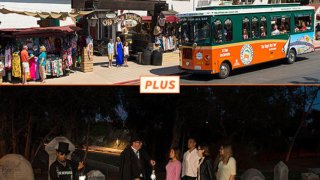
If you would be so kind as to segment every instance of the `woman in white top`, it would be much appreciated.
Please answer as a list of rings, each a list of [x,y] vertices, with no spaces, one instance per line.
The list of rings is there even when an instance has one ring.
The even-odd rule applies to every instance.
[[[217,176],[217,180],[234,180],[234,179],[236,175],[236,161],[232,156],[232,149],[230,145],[225,145],[220,147],[220,160],[218,166]]]
[[[127,61],[129,57],[129,51],[128,42],[125,42],[125,45],[123,49],[124,49],[124,67],[128,67],[127,62]]]

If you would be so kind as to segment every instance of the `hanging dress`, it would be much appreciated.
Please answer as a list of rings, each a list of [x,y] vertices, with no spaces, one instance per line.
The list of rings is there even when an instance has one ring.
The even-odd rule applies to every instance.
[[[35,58],[31,58],[29,61],[29,67],[30,79],[36,80],[35,79],[36,75],[35,64]]]
[[[21,78],[21,68],[20,61],[20,57],[18,53],[14,53],[13,55],[12,66],[12,76],[15,77]]]
[[[117,42],[117,50],[116,61],[116,65],[122,65],[123,63],[123,54],[122,43]]]
[[[72,58],[72,48],[70,48],[72,47],[68,48],[67,53],[68,57],[67,55],[68,62],[68,66],[71,67],[73,63]]]
[[[12,60],[11,49],[9,48],[7,49],[5,49],[5,66],[6,70],[10,70],[12,66]]]
[[[36,80],[40,79],[39,70],[39,61],[38,63],[39,59],[38,57],[35,57],[35,76],[34,80]]]

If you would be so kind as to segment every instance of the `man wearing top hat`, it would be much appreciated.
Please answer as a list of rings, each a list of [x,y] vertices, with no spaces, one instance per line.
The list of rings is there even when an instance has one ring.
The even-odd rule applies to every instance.
[[[68,148],[69,148],[69,144],[64,142],[59,142],[59,145],[57,151],[57,157],[56,161],[51,164],[50,169],[50,180],[75,180],[76,178],[76,173],[81,169],[84,167],[83,162],[80,162],[77,167],[77,165],[71,161],[67,159],[66,158],[66,157],[70,152]]]
[[[155,167],[156,162],[150,158],[146,151],[145,152],[142,148],[141,150],[142,144],[142,140],[141,138],[137,136],[133,136],[131,139],[131,145],[130,145],[124,149],[120,156],[120,172],[119,179],[122,180],[146,180],[150,179],[150,174],[148,174],[148,169],[150,169],[150,165]]]

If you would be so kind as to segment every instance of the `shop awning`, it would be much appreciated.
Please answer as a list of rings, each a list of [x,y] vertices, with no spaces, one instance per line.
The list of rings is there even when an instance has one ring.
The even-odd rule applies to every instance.
[[[178,18],[176,16],[172,15],[165,16],[166,18],[166,22],[178,22]],[[151,22],[152,20],[152,16],[142,16],[142,22]]]
[[[166,18],[166,22],[178,22],[178,18],[172,15],[168,15],[170,16],[165,16]]]
[[[142,16],[142,22],[151,22],[152,20],[152,16]]]
[[[1,10],[0,8],[0,13],[5,14],[13,13],[23,15],[30,16],[38,18],[50,18],[62,20],[66,20],[67,17],[76,18],[78,18],[92,13],[94,11],[88,11],[70,12],[33,12],[21,11],[7,10],[9,9],[2,8]]]
[[[34,36],[44,36],[53,35],[66,34],[81,30],[81,28],[73,25],[71,25],[69,26],[50,27],[38,27],[22,29],[0,29],[0,33],[4,33],[8,35],[8,36],[15,37]]]

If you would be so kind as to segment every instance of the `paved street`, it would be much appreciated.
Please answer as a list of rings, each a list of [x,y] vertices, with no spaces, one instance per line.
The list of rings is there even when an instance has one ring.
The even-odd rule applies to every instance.
[[[215,76],[209,75],[197,75],[185,73],[181,74],[181,84],[320,84],[320,52],[318,49],[316,52],[300,56],[298,56],[297,61],[293,64],[287,64],[282,60],[275,61],[257,65],[245,68],[233,70],[229,78],[223,79],[219,79]]]

